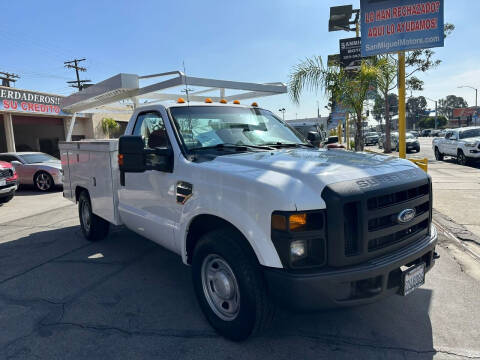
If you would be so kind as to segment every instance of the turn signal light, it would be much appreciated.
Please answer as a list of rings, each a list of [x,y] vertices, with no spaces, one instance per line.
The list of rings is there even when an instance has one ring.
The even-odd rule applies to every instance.
[[[221,98],[220,103],[225,104],[227,104],[227,100],[226,99],[222,99]]]
[[[124,155],[122,154],[118,154],[118,164],[119,166],[123,166],[124,164]]]
[[[305,213],[301,213],[303,214],[291,214],[289,218],[290,230],[295,230],[304,226],[307,224],[307,214]]]
[[[235,100],[234,99],[233,104],[240,104],[240,101],[239,100]]]
[[[254,102],[250,105],[253,107],[258,107],[258,106],[257,102]]]
[[[211,98],[206,98],[205,101],[205,103],[212,103],[213,102]]]
[[[185,100],[184,99],[180,97],[179,99],[178,97],[177,103],[185,103]]]

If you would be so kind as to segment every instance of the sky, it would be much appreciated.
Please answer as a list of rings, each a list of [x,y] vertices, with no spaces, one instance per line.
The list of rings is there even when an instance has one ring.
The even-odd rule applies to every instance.
[[[307,57],[318,55],[326,60],[327,55],[339,52],[339,38],[353,37],[354,33],[342,31],[328,32],[329,7],[350,4],[359,9],[359,0],[334,1],[330,0],[252,0],[232,1],[202,0],[167,1],[163,0],[111,1],[98,0],[70,1],[20,1],[0,0],[0,14],[3,14],[0,30],[0,70],[21,75],[15,87],[25,89],[68,95],[73,91],[65,82],[76,78],[74,71],[63,67],[65,61],[75,58],[86,58],[87,72],[81,73],[82,78],[98,82],[121,72],[143,75],[182,69],[183,61],[188,75],[221,79],[254,82],[287,82],[293,66]],[[436,99],[452,94],[464,97],[469,105],[475,105],[475,91],[467,88],[456,88],[462,84],[480,88],[480,55],[478,18],[480,0],[445,0],[445,22],[453,23],[457,29],[445,41],[445,47],[433,49],[442,62],[439,67],[418,76],[425,81],[425,91],[412,93]],[[277,109],[286,108],[285,119],[316,117],[318,105],[321,115],[328,116],[327,101],[322,92],[315,93],[305,92],[298,106],[292,102],[287,94],[258,99],[259,105],[280,114]]]

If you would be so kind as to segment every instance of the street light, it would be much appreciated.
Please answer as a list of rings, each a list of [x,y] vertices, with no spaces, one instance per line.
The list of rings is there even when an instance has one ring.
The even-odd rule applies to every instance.
[[[424,97],[427,99],[434,102],[435,104],[435,127],[433,128],[437,129],[437,113],[438,105],[438,101],[436,100],[430,99],[432,98]]]
[[[330,7],[330,11],[329,26],[328,28],[329,32],[336,31],[344,30],[349,31],[355,31],[357,28],[350,28],[350,25],[354,25],[358,22],[359,16],[359,10],[357,9],[353,10],[352,5],[342,6]],[[354,21],[349,21],[353,13],[357,14]]]
[[[286,110],[285,108],[282,108],[277,111],[282,112],[282,118],[284,122],[285,120],[285,115],[284,117]]]
[[[475,125],[477,125],[478,112],[477,98],[478,100],[478,89],[472,86],[468,85],[461,85],[463,86],[458,86],[458,88],[469,88],[475,90],[475,111],[477,116],[475,118]]]

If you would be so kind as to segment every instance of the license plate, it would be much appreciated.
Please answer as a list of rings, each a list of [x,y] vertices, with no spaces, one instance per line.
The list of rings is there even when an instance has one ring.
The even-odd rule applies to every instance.
[[[6,184],[6,180],[0,180],[0,186],[5,186]]]
[[[403,272],[402,276],[403,290],[403,296],[406,296],[425,283],[425,262],[415,266]]]

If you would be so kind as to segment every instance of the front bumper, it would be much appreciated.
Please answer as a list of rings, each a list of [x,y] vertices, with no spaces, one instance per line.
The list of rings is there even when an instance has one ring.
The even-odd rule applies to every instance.
[[[7,185],[0,188],[0,198],[3,198],[8,197],[14,194],[17,189],[18,186],[17,186],[16,182],[12,182],[14,183],[8,183]]]
[[[332,268],[308,273],[292,273],[282,269],[265,268],[265,275],[270,295],[274,297],[279,304],[291,309],[302,310],[312,310],[359,305],[374,302],[382,298],[398,293],[401,288],[401,267],[426,262],[426,273],[434,266],[434,252],[437,241],[437,231],[432,224],[431,234],[414,243],[379,258],[373,259],[364,263],[339,269]]]
[[[480,159],[480,149],[476,148],[465,148],[466,152],[465,154],[468,158],[479,159]]]

